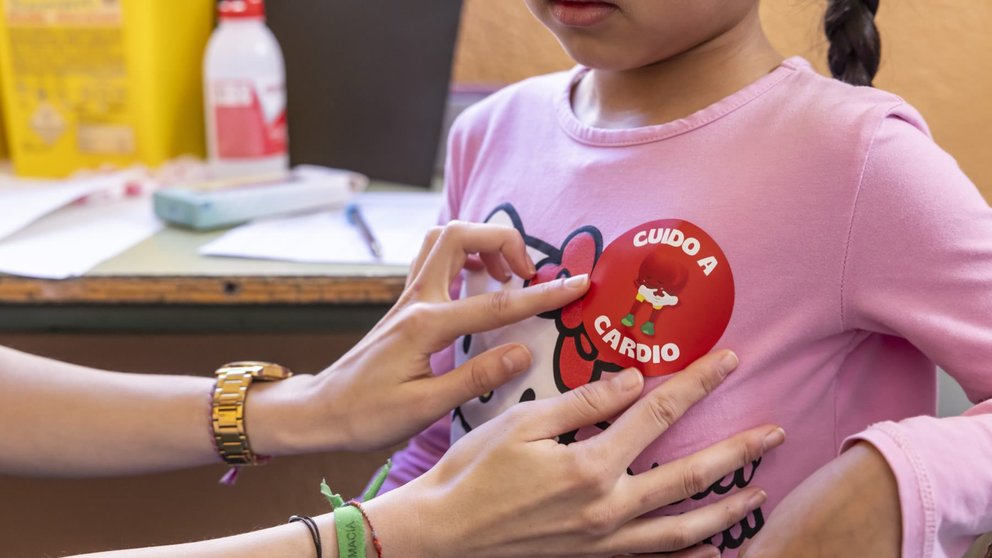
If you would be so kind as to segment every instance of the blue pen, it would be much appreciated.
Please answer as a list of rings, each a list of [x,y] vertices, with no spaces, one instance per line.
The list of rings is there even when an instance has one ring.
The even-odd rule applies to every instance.
[[[363,238],[373,256],[378,260],[382,260],[382,249],[380,244],[373,234],[359,207],[356,203],[351,203],[346,206],[345,212],[349,223],[356,227]]]

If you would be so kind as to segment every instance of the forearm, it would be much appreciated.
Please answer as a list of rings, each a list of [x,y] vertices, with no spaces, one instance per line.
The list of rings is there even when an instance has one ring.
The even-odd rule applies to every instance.
[[[0,347],[0,425],[5,425],[0,440],[0,473],[40,476],[107,476],[167,470],[219,462],[212,438],[209,413],[213,379],[205,377],[135,374],[103,371],[39,357]],[[282,382],[278,392],[270,390],[274,385],[253,385],[246,400],[246,422],[253,450],[262,455],[280,454],[301,451],[302,442],[289,439],[289,433],[302,430],[287,425],[304,423],[302,416],[313,405],[301,406],[310,376],[298,376]]]
[[[177,556],[189,558],[217,558],[237,556],[244,558],[304,558],[316,556],[315,546],[309,531],[302,522],[295,522],[249,533],[216,539],[183,544],[105,552],[84,555],[88,558],[171,558]],[[320,532],[322,547],[322,555],[326,558],[338,558],[337,540],[334,525],[333,514],[326,514],[313,518]]]
[[[209,432],[208,411],[211,380],[207,378],[111,373],[34,356],[0,347],[0,424],[8,425],[0,441],[0,473],[63,476],[109,475],[161,470],[207,463],[217,460]]]

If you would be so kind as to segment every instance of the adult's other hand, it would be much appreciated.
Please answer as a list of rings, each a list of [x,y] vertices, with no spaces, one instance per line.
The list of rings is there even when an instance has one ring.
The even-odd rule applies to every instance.
[[[679,557],[719,556],[714,547],[691,547],[698,542],[733,525],[765,500],[765,492],[753,486],[717,502],[677,516],[639,518],[645,513],[686,498],[755,459],[784,440],[782,429],[768,424],[741,433],[701,451],[631,477],[626,468],[647,445],[660,436],[694,403],[709,394],[737,364],[736,356],[727,350],[708,354],[636,402],[644,386],[640,373],[630,369],[607,381],[594,382],[554,398],[522,403],[467,434],[425,475],[366,504],[387,550],[391,541],[402,542],[404,556],[505,556],[609,556],[628,553],[676,552]],[[562,446],[555,439],[559,434],[615,417],[622,412],[609,429],[591,438]]]

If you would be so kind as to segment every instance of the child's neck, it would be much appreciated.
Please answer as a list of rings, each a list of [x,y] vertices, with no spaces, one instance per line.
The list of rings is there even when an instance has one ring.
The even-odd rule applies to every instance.
[[[756,10],[735,27],[689,50],[667,59],[636,69],[617,71],[593,69],[577,84],[572,94],[573,111],[584,124],[599,128],[631,128],[665,123],[685,117],[741,89],[769,72],[781,63],[782,58],[769,43],[762,30]]]

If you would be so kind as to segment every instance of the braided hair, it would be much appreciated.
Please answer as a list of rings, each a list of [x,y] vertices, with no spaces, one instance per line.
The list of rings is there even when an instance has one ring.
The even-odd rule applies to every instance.
[[[829,42],[828,61],[831,72],[834,77],[850,84],[871,86],[879,65],[881,51],[880,38],[874,19],[880,0],[829,0],[824,21],[824,29]]]

